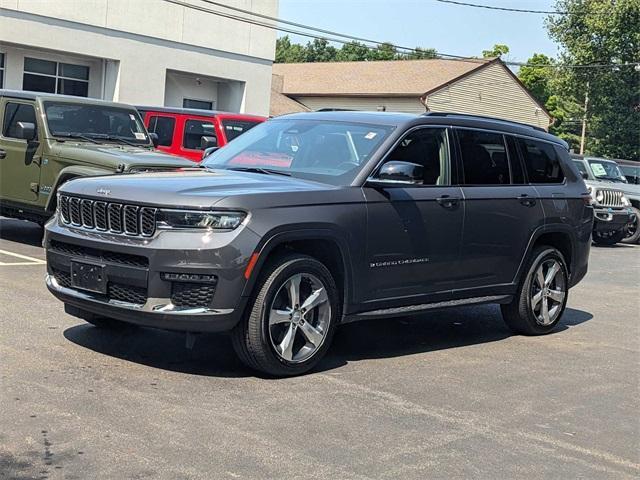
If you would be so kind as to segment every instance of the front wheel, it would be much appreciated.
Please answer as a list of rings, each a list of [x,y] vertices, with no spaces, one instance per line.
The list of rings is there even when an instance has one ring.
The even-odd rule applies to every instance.
[[[568,295],[568,271],[565,260],[561,252],[554,247],[546,246],[538,246],[533,252],[527,264],[526,275],[521,282],[517,293],[510,304],[501,305],[502,315],[508,327],[516,333],[527,335],[540,335],[550,333],[557,324],[565,309]]]
[[[625,237],[626,233],[626,228],[618,231],[593,231],[592,238],[595,244],[600,245],[611,246],[622,241]]]
[[[634,218],[632,222],[626,226],[626,231],[625,238],[623,239],[623,243],[636,244],[640,243],[640,231],[639,227],[640,219],[640,210],[632,206],[632,210],[634,214]]]
[[[291,255],[274,262],[261,277],[246,317],[232,331],[233,346],[241,361],[252,368],[274,376],[288,376],[302,374],[314,367],[324,355],[329,347],[336,324],[341,314],[341,302],[335,282],[329,270],[319,260],[303,255]]]

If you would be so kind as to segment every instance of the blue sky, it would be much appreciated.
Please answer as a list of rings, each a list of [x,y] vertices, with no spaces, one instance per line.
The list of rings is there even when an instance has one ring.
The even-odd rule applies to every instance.
[[[284,19],[356,36],[391,42],[395,44],[410,47],[418,46],[435,48],[444,53],[459,55],[480,56],[483,49],[488,49],[496,43],[506,43],[511,49],[505,60],[525,61],[534,53],[544,53],[551,56],[557,55],[558,49],[548,36],[544,24],[545,15],[502,12],[445,4],[432,0],[280,0],[279,17]],[[541,10],[553,10],[554,0],[467,0],[471,2],[504,7]],[[294,41],[305,43],[310,39],[290,35]]]

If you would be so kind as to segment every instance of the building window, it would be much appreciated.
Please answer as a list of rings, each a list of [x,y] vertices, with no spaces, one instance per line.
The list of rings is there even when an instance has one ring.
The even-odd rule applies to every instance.
[[[4,88],[4,84],[5,58],[5,54],[1,52],[0,53],[0,88]]]
[[[213,102],[193,99],[183,98],[183,108],[188,108],[208,110],[213,110]]]
[[[175,124],[175,119],[171,117],[151,116],[149,122],[148,131],[158,135],[158,146],[171,146],[173,139]]]
[[[84,97],[88,97],[89,75],[89,67],[40,59],[25,57],[24,65],[23,86],[24,90],[71,95]]]

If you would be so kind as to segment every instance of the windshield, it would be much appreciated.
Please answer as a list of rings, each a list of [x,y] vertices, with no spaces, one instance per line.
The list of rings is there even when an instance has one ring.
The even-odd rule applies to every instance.
[[[149,139],[143,124],[136,110],[104,105],[71,103],[45,102],[44,106],[47,123],[50,133],[54,136],[96,140],[107,140],[144,145],[149,145]]]
[[[597,160],[589,160],[590,167],[594,176],[599,179],[615,181],[620,182],[626,182],[625,178],[622,174],[616,163],[607,161]]]
[[[287,119],[276,119],[262,123],[236,139],[228,145],[208,156],[204,164],[208,168],[242,169],[250,168],[273,172],[280,172],[294,177],[307,179],[339,186],[349,185],[394,127],[390,126],[331,121]]]

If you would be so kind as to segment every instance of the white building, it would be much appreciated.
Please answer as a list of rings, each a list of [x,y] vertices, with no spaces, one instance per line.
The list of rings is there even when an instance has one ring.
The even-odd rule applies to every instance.
[[[204,108],[265,115],[269,113],[269,103],[272,63],[274,58],[276,31],[162,0],[0,0],[0,88],[34,90],[79,95],[136,104]],[[277,16],[278,0],[225,0],[224,4],[272,16]],[[181,0],[181,2],[233,15],[246,15],[194,0]]]

